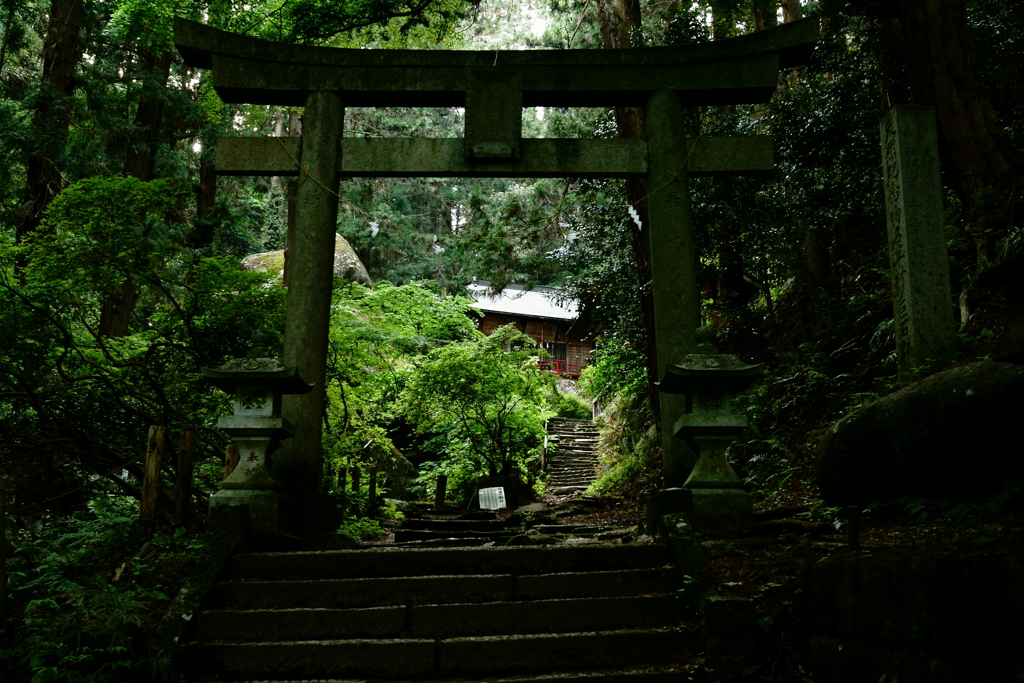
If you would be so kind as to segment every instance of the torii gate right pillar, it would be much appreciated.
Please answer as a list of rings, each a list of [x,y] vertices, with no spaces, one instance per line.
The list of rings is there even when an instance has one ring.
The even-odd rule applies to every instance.
[[[650,247],[655,329],[653,331],[656,351],[658,379],[665,377],[667,366],[679,362],[685,354],[697,352],[693,333],[701,324],[699,291],[697,285],[697,257],[693,234],[687,171],[688,144],[684,128],[683,106],[678,95],[671,91],[659,91],[651,95],[645,106],[645,126],[649,142],[648,209],[650,226],[646,232]],[[660,417],[663,453],[663,488],[682,486],[696,462],[697,454],[673,434],[675,421],[685,412],[685,395],[660,393]]]

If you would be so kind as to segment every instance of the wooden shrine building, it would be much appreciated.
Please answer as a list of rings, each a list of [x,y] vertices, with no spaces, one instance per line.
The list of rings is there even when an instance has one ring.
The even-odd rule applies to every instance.
[[[557,299],[557,290],[548,287],[538,286],[527,291],[522,285],[507,285],[500,294],[491,294],[488,281],[473,282],[467,289],[476,303],[470,305],[485,314],[478,320],[477,327],[485,334],[490,335],[499,327],[510,324],[536,341],[550,356],[543,365],[565,377],[576,380],[589,362],[595,343],[570,337],[568,333],[577,316],[577,302]]]

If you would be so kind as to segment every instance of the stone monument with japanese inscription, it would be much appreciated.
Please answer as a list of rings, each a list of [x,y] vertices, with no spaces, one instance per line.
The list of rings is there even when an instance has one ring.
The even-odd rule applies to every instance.
[[[885,206],[889,249],[894,323],[899,371],[901,375],[929,362],[948,358],[954,350],[954,319],[945,235],[935,110],[929,106],[896,105],[884,116],[881,123],[881,138],[884,176]]]

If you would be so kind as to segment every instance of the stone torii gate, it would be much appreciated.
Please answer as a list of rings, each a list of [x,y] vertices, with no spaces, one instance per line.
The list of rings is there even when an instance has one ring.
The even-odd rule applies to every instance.
[[[288,489],[307,504],[320,492],[322,474],[321,435],[339,179],[349,177],[504,177],[647,178],[650,225],[642,228],[650,244],[658,373],[664,378],[666,366],[695,351],[693,332],[701,323],[687,177],[768,172],[774,167],[770,137],[686,137],[683,107],[767,102],[776,90],[780,70],[804,64],[819,35],[818,19],[812,18],[738,38],[689,46],[610,50],[478,51],[358,50],[291,45],[236,35],[177,18],[174,41],[189,66],[212,70],[213,85],[223,102],[305,107],[301,137],[221,137],[216,144],[216,172],[222,175],[299,176],[290,246],[284,362],[317,386],[312,393],[285,397],[284,413],[297,429],[277,472]],[[644,106],[646,139],[521,139],[522,108],[535,107]],[[465,139],[371,139],[342,137],[345,106],[465,107]],[[680,485],[693,465],[671,429],[684,408],[680,395],[663,394],[662,413],[667,486]]]

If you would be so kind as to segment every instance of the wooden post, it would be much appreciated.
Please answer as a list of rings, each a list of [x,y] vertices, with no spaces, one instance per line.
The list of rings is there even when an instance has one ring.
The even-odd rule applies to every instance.
[[[226,446],[224,469],[224,479],[228,478],[238,464],[239,460],[239,454],[237,446],[233,443]]]
[[[861,510],[859,506],[849,506],[846,508],[847,518],[847,531],[848,545],[852,550],[860,550]]]
[[[343,499],[339,511],[339,513],[343,518],[347,512],[346,487],[348,476],[348,468],[345,466],[339,466],[337,476],[337,489]]]
[[[361,474],[361,469],[357,466],[352,466],[352,473],[351,487],[352,497],[352,512],[354,518],[360,518],[359,498]]]
[[[366,512],[369,515],[374,515],[378,506],[377,495],[377,488],[378,470],[376,466],[372,466],[369,471],[368,476],[368,498]]]
[[[193,471],[195,432],[191,430],[187,430],[180,435],[177,448],[176,477],[174,492],[174,518],[173,522],[176,527],[186,526],[191,502],[191,488]]]
[[[448,476],[444,474],[439,474],[437,479],[434,502],[434,510],[445,510],[446,492]]]
[[[165,440],[165,427],[153,425],[149,428],[147,443],[147,448],[140,506],[140,529],[143,536],[150,537],[154,534],[159,490],[159,480]]]

